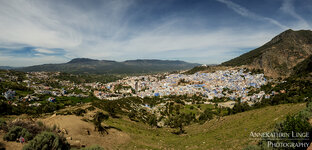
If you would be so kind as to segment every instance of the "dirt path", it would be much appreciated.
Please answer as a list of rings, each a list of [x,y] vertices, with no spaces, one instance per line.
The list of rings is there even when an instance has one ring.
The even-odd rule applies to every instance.
[[[123,132],[116,129],[108,129],[109,134],[105,134],[105,133],[102,135],[95,131],[94,130],[94,126],[92,123],[81,120],[84,117],[80,117],[72,115],[53,115],[51,116],[41,120],[45,125],[51,126],[55,125],[61,129],[65,129],[67,133],[63,136],[67,137],[67,141],[73,146],[85,146],[98,145],[106,149],[114,149],[118,148],[119,145],[124,144],[130,141],[130,136],[127,134]],[[89,132],[90,135],[88,135],[88,130]]]

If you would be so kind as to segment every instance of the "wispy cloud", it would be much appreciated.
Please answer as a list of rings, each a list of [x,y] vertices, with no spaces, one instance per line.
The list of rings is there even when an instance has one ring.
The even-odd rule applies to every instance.
[[[296,14],[295,8],[293,2],[294,4],[294,0],[284,0],[280,9],[285,13],[288,14],[293,17],[299,21],[300,22],[296,23],[296,27],[301,28],[311,29],[311,27],[306,20],[297,13]]]
[[[157,2],[153,1],[156,5],[150,6],[150,2],[131,0],[125,0],[81,1],[77,0],[73,1],[60,1],[48,0],[44,1],[38,0],[18,0],[10,1],[0,1],[0,65],[8,65],[19,66],[24,65],[57,62],[65,62],[72,58],[79,57],[86,57],[100,59],[112,59],[120,61],[128,59],[146,58],[165,59],[180,59],[194,62],[207,63],[219,63],[243,53],[242,49],[247,50],[260,46],[269,40],[274,36],[288,27],[275,19],[257,14],[244,7],[229,0],[207,1],[212,11],[215,4],[219,7],[220,2],[228,7],[222,5],[220,17],[205,11],[206,7],[199,11],[187,5],[175,6],[183,2],[179,0],[168,3],[161,1]],[[239,15],[238,20],[233,20],[227,16],[232,14],[232,10]],[[190,8],[191,9],[178,12],[179,8],[175,7]],[[166,9],[162,10],[158,4],[162,6],[171,5]],[[249,17],[248,22],[239,22],[242,20],[246,21]],[[293,6],[286,5],[288,8]],[[22,61],[28,61],[23,64]]]
[[[281,28],[282,29],[287,29],[290,28],[282,24],[276,20],[271,18],[262,16],[254,13],[249,10],[246,8],[229,0],[216,0],[219,2],[226,4],[227,6],[228,7],[240,15],[246,17],[257,20],[267,21]]]

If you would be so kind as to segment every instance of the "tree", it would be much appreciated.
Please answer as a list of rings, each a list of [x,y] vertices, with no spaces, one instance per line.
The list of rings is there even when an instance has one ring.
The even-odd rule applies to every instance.
[[[42,133],[38,135],[26,145],[23,148],[23,150],[69,150],[70,148],[70,146],[67,142],[65,138],[59,136],[54,133],[48,132],[42,132]]]
[[[240,112],[244,112],[249,110],[252,109],[248,104],[249,103],[245,102],[241,103],[240,100],[237,104],[236,102],[235,104],[231,111],[228,111],[228,114],[235,114]]]
[[[116,112],[115,108],[118,107],[116,102],[112,101],[107,102],[104,106],[104,110],[108,112],[111,117],[116,118],[117,116],[116,117]]]
[[[177,132],[173,132],[176,134],[181,134],[185,133],[185,129],[184,131],[183,126],[187,124],[188,121],[187,120],[186,114],[182,113],[178,114],[174,116],[171,116],[169,119],[169,126],[172,128],[179,128],[179,131]]]
[[[199,117],[198,119],[200,123],[203,123],[207,121],[208,120],[214,119],[213,118],[213,114],[214,114],[212,110],[210,109],[206,109]]]
[[[102,134],[104,133],[102,132],[106,132],[107,135],[108,133],[107,131],[101,124],[103,121],[108,119],[109,117],[108,115],[104,114],[101,112],[97,112],[94,117],[93,122],[95,126],[95,130],[96,130]]]

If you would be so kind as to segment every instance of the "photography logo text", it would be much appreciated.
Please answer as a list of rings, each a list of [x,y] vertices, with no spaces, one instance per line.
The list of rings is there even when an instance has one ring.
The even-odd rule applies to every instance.
[[[250,135],[251,138],[260,138],[263,144],[264,144],[268,147],[277,148],[304,148],[308,147],[310,143],[309,140],[309,136],[310,138],[309,132],[295,132],[291,131],[293,132],[261,132],[263,133],[257,132],[251,132]]]

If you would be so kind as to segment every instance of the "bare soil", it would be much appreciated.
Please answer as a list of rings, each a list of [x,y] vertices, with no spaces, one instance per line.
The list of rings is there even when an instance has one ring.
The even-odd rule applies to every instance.
[[[104,131],[104,134],[100,134],[100,133],[94,130],[94,126],[92,122],[88,122],[81,120],[84,118],[79,116],[71,115],[53,115],[46,118],[39,120],[41,121],[48,126],[52,127],[55,125],[62,131],[66,130],[67,134],[65,132],[64,135],[67,139],[67,140],[71,145],[73,147],[82,147],[86,146],[86,147],[94,145],[98,145],[104,148],[105,149],[117,149],[119,145],[124,144],[130,141],[130,136],[127,134],[117,129],[111,128],[107,130],[108,134],[107,135]]]

